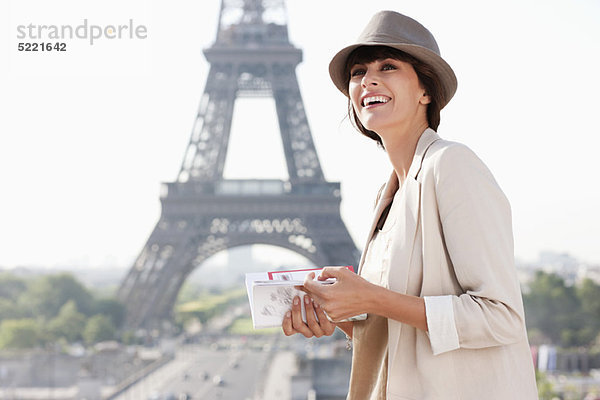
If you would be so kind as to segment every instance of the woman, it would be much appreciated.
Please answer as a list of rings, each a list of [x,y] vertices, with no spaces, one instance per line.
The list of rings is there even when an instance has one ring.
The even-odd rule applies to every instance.
[[[378,142],[389,156],[394,171],[378,196],[373,223],[357,275],[344,268],[326,267],[319,279],[337,278],[334,285],[320,285],[308,277],[304,285],[308,310],[306,323],[302,321],[298,299],[284,319],[283,328],[286,335],[300,333],[307,337],[333,334],[336,325],[352,338],[354,347],[348,399],[537,399],[533,365],[526,334],[521,294],[514,265],[510,205],[489,170],[467,146],[440,139],[436,132],[440,111],[454,95],[457,84],[453,71],[441,57],[435,40],[429,31],[416,21],[395,12],[383,11],[373,17],[355,44],[342,49],[331,61],[330,74],[334,83],[349,99],[349,114],[359,131]],[[341,321],[357,314],[368,313],[368,320],[331,323],[324,313],[333,321]]]

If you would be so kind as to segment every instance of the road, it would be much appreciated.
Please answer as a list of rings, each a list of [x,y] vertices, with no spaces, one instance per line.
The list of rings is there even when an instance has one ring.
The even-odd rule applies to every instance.
[[[255,392],[262,386],[264,377],[268,375],[271,353],[270,347],[250,346],[239,339],[234,339],[227,343],[197,344],[190,344],[178,347],[174,359],[135,384],[115,399],[122,400],[136,400],[178,398],[181,394],[186,393],[193,399],[212,400],[253,400]]]

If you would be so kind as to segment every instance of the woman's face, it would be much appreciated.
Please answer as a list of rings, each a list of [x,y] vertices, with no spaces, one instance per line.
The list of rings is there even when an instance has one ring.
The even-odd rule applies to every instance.
[[[350,70],[349,92],[351,101],[355,112],[364,127],[381,135],[385,135],[386,131],[396,131],[405,127],[411,127],[415,123],[420,123],[424,118],[426,122],[426,106],[430,101],[420,83],[412,64],[392,58],[387,58],[365,63],[355,64]]]

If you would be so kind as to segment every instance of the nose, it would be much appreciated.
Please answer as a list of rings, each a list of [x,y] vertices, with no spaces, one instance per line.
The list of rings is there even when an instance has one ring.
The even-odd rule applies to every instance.
[[[362,87],[366,88],[366,87],[370,86],[374,86],[378,85],[378,76],[373,70],[369,69],[364,73],[361,83]]]

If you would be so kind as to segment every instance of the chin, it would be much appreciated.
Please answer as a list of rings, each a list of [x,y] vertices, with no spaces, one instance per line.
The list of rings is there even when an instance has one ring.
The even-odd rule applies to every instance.
[[[379,134],[379,132],[385,129],[385,128],[389,126],[389,124],[377,123],[375,123],[372,121],[365,123],[363,123],[363,126],[367,129],[374,132]]]
[[[367,129],[376,132],[380,130],[389,128],[402,122],[395,118],[388,118],[391,116],[375,115],[367,115],[364,119],[360,119],[363,126]]]
[[[365,121],[361,120],[362,125],[367,129],[371,131],[377,132],[377,130],[381,128],[382,124],[372,120],[373,119],[368,119]]]

